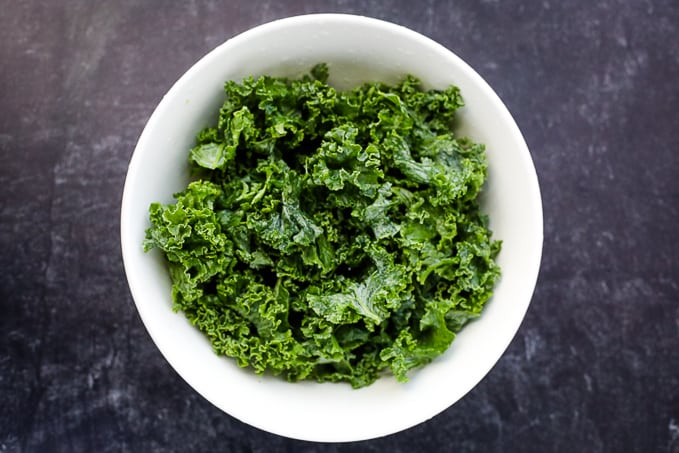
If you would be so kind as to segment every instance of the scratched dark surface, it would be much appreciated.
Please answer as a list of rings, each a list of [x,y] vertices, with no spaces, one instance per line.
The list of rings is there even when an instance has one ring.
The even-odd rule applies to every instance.
[[[675,1],[395,1],[185,1],[0,1],[0,452],[87,452],[214,451],[245,452],[386,451],[545,452],[550,451],[679,452],[679,4]],[[191,390],[161,357],[138,317],[125,280],[119,243],[119,212],[126,167],[143,126],[166,90],[196,60],[226,39],[257,24],[290,15],[316,12],[351,12],[398,22],[437,40],[463,57],[496,89],[514,115],[529,144],[541,182],[545,219],[544,259],[533,302],[518,335],[496,367],[469,395],[434,419],[399,434],[355,444],[318,444],[291,440],[259,431],[219,411]]]

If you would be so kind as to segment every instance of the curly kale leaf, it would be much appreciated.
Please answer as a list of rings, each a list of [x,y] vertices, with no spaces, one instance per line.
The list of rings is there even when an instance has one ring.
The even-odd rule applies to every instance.
[[[226,97],[217,123],[199,132],[188,157],[197,179],[167,205],[152,204],[144,249],[158,248],[165,254],[172,282],[173,306],[208,336],[216,353],[227,355],[258,373],[282,374],[289,380],[345,381],[358,388],[370,384],[387,369],[400,381],[407,381],[409,370],[424,365],[446,351],[464,324],[480,316],[501,273],[495,261],[501,244],[493,239],[477,200],[488,172],[483,146],[454,135],[455,112],[464,105],[458,88],[425,91],[411,75],[395,87],[373,82],[342,93],[327,85],[328,68],[321,64],[299,80],[263,76],[225,84]]]

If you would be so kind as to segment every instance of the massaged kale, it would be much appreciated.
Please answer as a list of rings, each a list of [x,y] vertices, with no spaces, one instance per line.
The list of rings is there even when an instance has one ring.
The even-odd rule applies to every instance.
[[[416,78],[407,75],[397,87],[373,82],[342,93],[327,84],[328,67],[319,65],[298,81],[264,76],[225,84],[226,97],[216,124],[201,131],[189,156],[196,180],[175,196],[176,203],[150,205],[151,228],[146,231],[145,250],[157,247],[165,254],[172,282],[173,306],[209,337],[215,352],[236,358],[238,365],[285,376],[288,380],[347,381],[356,388],[372,383],[383,370],[390,369],[399,381],[407,381],[407,371],[427,363],[447,349],[458,331],[470,320],[479,316],[501,272],[494,261],[501,244],[493,240],[477,200],[487,169],[483,146],[456,136],[451,128],[463,101],[458,88],[424,91]]]

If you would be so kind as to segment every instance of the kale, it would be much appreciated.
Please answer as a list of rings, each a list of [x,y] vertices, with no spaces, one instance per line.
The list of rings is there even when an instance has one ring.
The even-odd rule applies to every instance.
[[[375,82],[342,93],[327,84],[328,68],[319,64],[305,77],[295,80],[263,76],[225,84],[226,100],[220,110],[218,123],[201,131],[188,157],[196,177],[171,205],[152,204],[144,249],[158,248],[165,254],[172,282],[173,309],[180,311],[209,338],[215,351],[259,372],[282,375],[289,380],[346,381],[356,388],[371,384],[386,369],[404,383],[410,369],[426,364],[445,351],[467,322],[479,316],[501,273],[494,260],[500,249],[500,242],[492,239],[487,217],[480,212],[478,197],[488,173],[484,146],[454,135],[455,112],[464,104],[458,87],[424,91],[416,78],[407,75],[396,87]]]

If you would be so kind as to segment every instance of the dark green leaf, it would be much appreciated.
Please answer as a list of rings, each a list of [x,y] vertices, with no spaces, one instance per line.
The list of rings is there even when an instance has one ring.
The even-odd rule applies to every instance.
[[[151,228],[147,229],[143,249],[160,248],[168,262],[174,306],[210,339],[216,353],[234,357],[238,365],[285,376],[289,380],[345,381],[358,388],[374,382],[383,370],[390,370],[400,382],[408,379],[408,372],[443,353],[466,323],[480,315],[501,272],[494,260],[501,244],[493,240],[477,200],[485,179],[487,166],[483,146],[454,135],[455,112],[464,105],[458,88],[423,91],[417,79],[408,75],[396,87],[373,82],[342,93],[327,85],[328,66],[320,64],[298,81],[266,76],[224,83],[225,98],[217,123],[200,131],[188,157],[197,178],[170,205],[152,204],[149,209]]]

